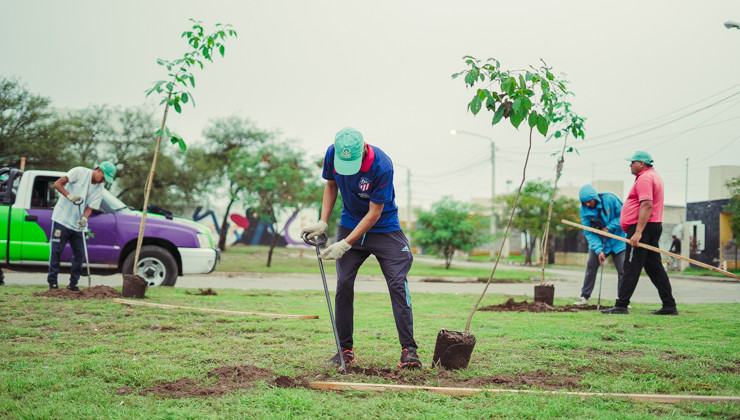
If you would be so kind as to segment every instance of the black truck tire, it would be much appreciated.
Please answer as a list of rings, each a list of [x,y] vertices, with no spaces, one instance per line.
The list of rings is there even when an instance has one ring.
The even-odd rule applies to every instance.
[[[150,286],[174,286],[177,280],[178,272],[177,264],[175,258],[164,248],[154,245],[147,245],[141,247],[138,264],[137,274],[145,279]],[[135,253],[134,249],[126,258],[122,266],[122,270],[123,274],[132,274]]]

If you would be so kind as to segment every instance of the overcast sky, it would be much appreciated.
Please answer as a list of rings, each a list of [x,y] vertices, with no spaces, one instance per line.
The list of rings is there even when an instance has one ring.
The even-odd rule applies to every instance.
[[[481,1],[451,2],[434,0],[418,1],[198,1],[0,0],[0,34],[3,40],[0,77],[19,77],[30,91],[51,98],[54,107],[75,109],[98,103],[126,107],[148,104],[143,91],[165,75],[156,58],[175,59],[187,50],[179,35],[188,28],[188,17],[210,24],[230,23],[239,36],[226,42],[226,56],[196,73],[195,108],[186,107],[181,115],[173,115],[168,125],[192,144],[202,141],[201,131],[211,119],[236,115],[250,119],[263,128],[276,129],[311,156],[322,156],[338,130],[349,125],[362,131],[367,142],[386,151],[395,162],[397,203],[405,206],[408,195],[407,178],[410,171],[412,204],[426,207],[446,194],[460,200],[491,197],[490,137],[496,143],[496,192],[512,191],[521,180],[528,130],[516,131],[503,124],[490,127],[490,113],[475,117],[465,109],[473,92],[451,74],[464,69],[463,55],[498,59],[504,69],[523,69],[542,60],[569,79],[574,110],[586,120],[586,140],[576,143],[581,155],[567,155],[560,186],[580,186],[594,180],[624,181],[624,191],[613,191],[624,198],[634,179],[625,160],[638,148],[650,152],[666,185],[666,204],[683,205],[687,188],[689,202],[706,200],[711,165],[740,165],[740,30],[724,28],[725,20],[740,21],[740,1],[622,1],[618,2],[537,0],[516,2]],[[562,143],[546,143],[538,134],[526,178],[554,179],[555,152]],[[450,136],[451,129],[475,133],[486,138],[463,134]]]

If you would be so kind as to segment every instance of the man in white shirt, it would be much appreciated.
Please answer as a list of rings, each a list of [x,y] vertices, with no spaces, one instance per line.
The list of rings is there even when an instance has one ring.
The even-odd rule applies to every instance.
[[[87,226],[87,220],[93,209],[99,209],[102,198],[103,181],[111,184],[116,173],[116,167],[110,161],[103,161],[92,170],[84,167],[75,167],[53,184],[64,198],[60,198],[56,204],[52,214],[51,243],[49,267],[47,279],[50,289],[57,289],[61,255],[68,241],[73,252],[68,289],[74,291],[79,291],[77,284],[81,275],[84,253],[83,233]]]

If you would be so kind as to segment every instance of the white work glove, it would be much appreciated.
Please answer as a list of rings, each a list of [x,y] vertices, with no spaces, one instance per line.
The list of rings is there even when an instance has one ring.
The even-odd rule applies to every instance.
[[[316,223],[303,228],[303,233],[307,233],[307,239],[311,239],[320,235],[324,234],[327,229],[328,225],[324,221],[320,220]]]
[[[321,259],[328,260],[336,260],[341,258],[345,252],[349,250],[352,246],[345,241],[346,240],[342,240],[331,245],[321,252],[319,256]]]
[[[68,194],[66,197],[67,199],[73,203],[75,203],[81,200],[81,198],[79,195],[73,194]]]
[[[78,221],[78,225],[81,229],[86,227],[87,225],[87,218],[85,217],[81,217]]]

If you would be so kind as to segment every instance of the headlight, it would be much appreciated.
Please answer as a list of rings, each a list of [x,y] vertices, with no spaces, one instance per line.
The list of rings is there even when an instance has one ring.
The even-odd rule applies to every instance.
[[[213,248],[213,246],[211,240],[211,236],[207,233],[198,233],[197,236],[200,248]]]

